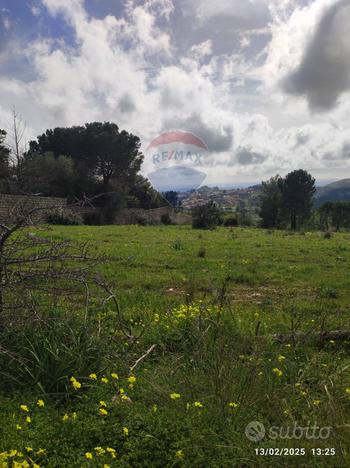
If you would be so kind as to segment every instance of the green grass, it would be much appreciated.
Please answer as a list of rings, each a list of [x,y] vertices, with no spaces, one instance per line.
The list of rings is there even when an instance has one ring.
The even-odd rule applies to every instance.
[[[72,346],[80,342],[62,327],[42,331],[42,342],[57,334],[47,346],[35,345],[37,364],[28,365],[25,373],[12,371],[19,380],[18,387],[6,392],[2,383],[0,434],[0,451],[18,450],[41,466],[99,466],[134,467],[333,466],[349,466],[349,438],[350,395],[345,390],[350,387],[349,342],[321,342],[313,341],[279,344],[269,336],[274,333],[313,332],[332,330],[350,330],[350,233],[338,233],[328,240],[319,232],[305,233],[274,232],[255,229],[221,228],[214,231],[197,231],[185,226],[149,227],[133,226],[87,227],[53,227],[45,235],[53,238],[89,242],[94,252],[99,251],[109,256],[109,261],[96,267],[96,272],[104,275],[115,290],[126,325],[135,339],[125,337],[119,328],[112,301],[103,305],[96,300],[89,314],[88,332],[91,336],[80,357]],[[245,435],[245,428],[250,421],[261,421],[268,430],[274,426],[293,429],[293,425],[331,427],[328,439],[264,439],[259,442],[250,442]],[[258,448],[306,448],[306,456],[257,456],[254,450]],[[51,392],[49,382],[41,386],[36,382],[51,369],[58,373],[59,389],[65,383],[63,394]],[[136,367],[134,388],[128,388],[129,368],[154,344],[156,348]],[[311,448],[335,448],[336,456],[312,456]],[[19,404],[28,404],[32,423],[27,423]],[[83,384],[80,389],[74,390],[68,379],[73,375]],[[106,401],[108,415],[100,415],[100,401]],[[131,401],[120,399],[119,388],[123,389]],[[25,331],[25,339],[36,342],[33,333]],[[36,407],[37,398],[45,399],[45,408]],[[76,316],[74,326],[78,331],[83,325]],[[112,458],[106,447],[115,448],[117,456]],[[97,372],[97,381],[89,379],[88,372]],[[92,452],[92,460],[85,458],[85,452]],[[39,448],[47,450],[44,454],[35,455]],[[182,395],[177,399],[170,398],[173,392]],[[111,378],[113,372],[119,373],[119,380]],[[95,349],[102,350],[94,362]],[[108,377],[108,383],[100,382],[103,376]],[[25,447],[32,447],[34,452],[26,452]],[[16,454],[12,459],[24,460]]]

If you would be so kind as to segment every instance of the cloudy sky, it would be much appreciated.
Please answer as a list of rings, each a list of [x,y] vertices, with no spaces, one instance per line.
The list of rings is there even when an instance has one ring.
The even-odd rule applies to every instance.
[[[206,165],[209,183],[221,183],[259,181],[277,173],[284,174],[295,168],[305,168],[319,179],[350,178],[350,0],[130,0],[0,0],[0,128],[8,128],[13,105],[27,123],[27,137],[32,138],[48,128],[109,120],[140,136],[145,148],[150,140],[161,132],[179,128],[191,131],[205,140],[210,150]],[[144,169],[147,174],[147,160]]]

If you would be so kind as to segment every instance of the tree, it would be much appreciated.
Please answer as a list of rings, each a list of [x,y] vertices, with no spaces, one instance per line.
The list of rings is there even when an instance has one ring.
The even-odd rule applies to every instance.
[[[17,189],[21,187],[22,181],[22,169],[23,155],[25,152],[25,147],[23,143],[24,135],[25,137],[26,124],[22,118],[17,112],[15,107],[13,107],[11,129],[10,135],[11,139],[11,144],[10,144],[15,183]]]
[[[282,204],[289,216],[291,229],[296,230],[299,224],[306,221],[311,217],[313,202],[313,196],[315,192],[315,179],[306,171],[301,169],[290,172],[284,179],[281,179],[279,183],[282,195]]]
[[[349,227],[350,223],[350,203],[345,201],[338,201],[333,203],[332,218],[332,223],[334,227],[335,227],[337,231],[342,227]]]
[[[328,230],[330,226],[333,209],[333,203],[331,202],[325,202],[319,209],[320,218],[320,222],[321,226]]]
[[[39,193],[45,196],[64,197],[72,195],[74,182],[74,167],[73,160],[67,156],[60,156],[56,159],[52,153],[39,154],[41,153],[29,153],[24,158],[21,165],[22,182],[21,187],[24,192],[29,193]]]
[[[282,194],[281,189],[282,178],[278,175],[265,182],[262,182],[262,189],[260,197],[260,210],[259,214],[262,219],[262,227],[267,228],[280,228],[282,224],[283,218]]]
[[[125,131],[120,131],[116,124],[108,122],[94,122],[79,126],[64,128],[56,128],[52,130],[48,130],[34,141],[30,142],[30,153],[37,153],[44,154],[50,152],[57,158],[62,155],[70,157],[73,161],[75,176],[74,191],[76,195],[103,193],[112,190],[118,185],[119,191],[122,186],[129,188],[133,183],[142,163],[143,157],[140,151],[140,141],[138,137]]]
[[[6,131],[0,129],[0,192],[7,192],[9,188],[10,169],[9,160],[10,155],[10,151],[4,143],[5,138],[7,134]]]
[[[137,175],[135,181],[132,185],[127,198],[128,202],[128,207],[133,208],[137,208],[150,209],[159,207],[164,205],[165,203],[159,193],[154,189],[149,181],[140,175]]]
[[[165,199],[169,202],[169,204],[173,206],[177,206],[179,203],[178,195],[176,191],[168,191],[163,194]]]
[[[213,201],[209,201],[209,202],[203,205],[195,207],[192,211],[192,227],[196,229],[212,229],[222,223],[222,218],[221,211]]]

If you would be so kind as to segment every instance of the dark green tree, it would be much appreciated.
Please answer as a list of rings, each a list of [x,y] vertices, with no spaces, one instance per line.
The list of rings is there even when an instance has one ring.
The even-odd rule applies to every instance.
[[[152,186],[150,182],[142,176],[138,175],[135,180],[131,187],[127,198],[128,202],[128,207],[132,208],[136,208],[149,209],[156,208],[165,205],[165,202],[160,195]]]
[[[22,191],[29,193],[39,193],[45,196],[65,197],[73,194],[73,186],[75,181],[73,160],[67,156],[59,156],[56,159],[52,153],[47,153],[43,154],[37,153],[30,153],[23,159],[21,164],[22,184]]]
[[[319,208],[320,222],[321,227],[327,229],[327,231],[332,223],[332,216],[334,208],[334,204],[330,201],[325,203]]]
[[[10,151],[6,146],[4,142],[7,132],[1,129],[0,130],[0,192],[8,192],[10,184],[10,175],[11,175],[9,158],[10,156]]]
[[[332,216],[332,223],[334,227],[335,227],[337,231],[341,228],[348,228],[350,225],[350,203],[346,201],[338,201],[333,203],[334,206]]]
[[[75,180],[74,187],[75,195],[79,196],[85,194],[89,195],[111,191],[118,186],[119,192],[124,187],[130,187],[133,183],[142,163],[143,157],[140,151],[140,141],[138,137],[125,131],[120,131],[116,124],[108,122],[93,122],[82,126],[78,126],[48,130],[37,138],[37,141],[31,141],[29,153],[37,153],[44,154],[50,152],[57,158],[62,155],[72,158],[74,165]]]
[[[222,223],[223,220],[221,211],[213,201],[209,201],[209,202],[203,205],[193,208],[192,213],[192,227],[198,229],[213,229]]]
[[[315,192],[315,179],[306,171],[301,169],[290,172],[285,178],[280,180],[279,184],[281,189],[282,197],[282,203],[283,209],[285,209],[289,216],[291,229],[296,230],[299,225],[310,219],[312,212],[313,200],[313,196]]]
[[[173,206],[173,207],[178,206],[179,202],[178,197],[178,195],[176,191],[168,191],[163,193],[164,198],[169,202],[169,204]]]
[[[281,188],[282,178],[278,175],[269,179],[268,181],[262,182],[262,188],[260,198],[260,210],[259,214],[262,220],[261,225],[265,228],[281,228],[283,223],[284,217],[282,202],[282,193]]]

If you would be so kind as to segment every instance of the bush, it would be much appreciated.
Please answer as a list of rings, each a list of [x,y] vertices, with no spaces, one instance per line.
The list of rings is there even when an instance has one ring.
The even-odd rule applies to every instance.
[[[327,239],[331,239],[332,237],[332,232],[328,231],[326,233],[325,231],[324,238]]]
[[[232,216],[228,216],[224,221],[224,226],[227,227],[236,227],[238,226],[238,222],[237,218],[236,218]]]
[[[222,218],[220,209],[217,206],[212,200],[208,203],[197,207],[192,210],[192,227],[196,229],[213,229],[222,223]]]
[[[79,225],[83,224],[83,221],[81,217],[77,214],[65,209],[59,209],[61,210],[56,210],[46,215],[46,222],[53,225]]]
[[[93,226],[94,225],[102,225],[104,224],[104,220],[103,215],[100,211],[90,211],[92,212],[85,213],[83,217],[84,223],[84,224]]]

